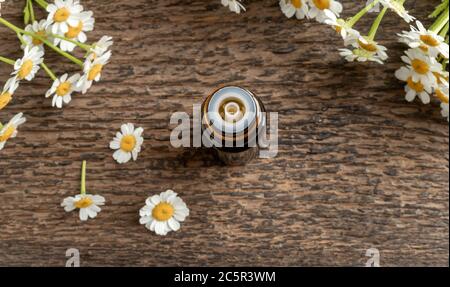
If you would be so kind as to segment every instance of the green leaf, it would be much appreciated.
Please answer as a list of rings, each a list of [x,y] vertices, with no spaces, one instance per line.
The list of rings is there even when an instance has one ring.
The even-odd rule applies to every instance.
[[[27,1],[25,8],[23,11],[24,13],[24,21],[25,25],[29,24],[30,20],[30,16],[29,5],[28,6],[29,2]]]

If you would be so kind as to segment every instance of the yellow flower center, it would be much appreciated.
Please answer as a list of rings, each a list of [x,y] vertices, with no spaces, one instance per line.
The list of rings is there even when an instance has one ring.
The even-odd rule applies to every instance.
[[[439,46],[440,42],[433,37],[434,36],[428,35],[421,35],[420,38],[422,42],[429,46],[434,47]]]
[[[420,81],[418,82],[414,82],[412,79],[412,77],[409,77],[407,80],[407,84],[410,88],[419,93],[424,91],[424,86]]]
[[[56,92],[57,95],[62,97],[69,93],[71,91],[72,85],[70,82],[66,81],[67,82],[62,83],[57,87]]]
[[[2,135],[0,135],[0,142],[4,142],[8,140],[14,133],[16,129],[15,127],[11,125],[11,126],[8,127]]]
[[[69,17],[70,16],[70,12],[67,8],[63,7],[63,8],[58,9],[55,13],[53,18],[55,22],[62,22],[66,21]]]
[[[303,5],[302,0],[291,0],[292,5],[296,8],[298,9],[302,7]]]
[[[333,26],[336,32],[340,34],[342,30],[342,26]]]
[[[27,60],[23,62],[21,67],[18,73],[19,78],[22,79],[26,78],[31,72],[33,67],[33,61],[31,60]]]
[[[330,7],[330,0],[313,0],[313,2],[318,9],[322,10],[329,9]]]
[[[83,24],[80,20],[79,23],[76,27],[69,26],[68,30],[69,31],[65,33],[65,36],[70,39],[76,38],[80,33],[81,32],[83,27]]]
[[[422,52],[427,53],[428,53],[429,49],[428,50],[428,46],[424,45],[420,45],[419,48]]]
[[[358,45],[363,49],[367,51],[372,53],[377,52],[378,49],[377,48],[376,44],[370,42],[364,43],[362,41],[358,40]]]
[[[174,213],[174,209],[172,205],[168,203],[162,202],[161,202],[153,208],[152,213],[152,217],[159,221],[166,221],[170,219],[173,215]]]
[[[35,37],[32,37],[32,44],[36,46],[42,45],[44,43],[41,40]],[[40,31],[35,32],[35,34],[36,34],[41,37],[44,38],[46,38],[46,32],[42,30]]]
[[[74,203],[75,207],[80,209],[82,208],[86,208],[92,205],[93,204],[93,200],[89,197],[83,197],[83,198],[76,202]]]
[[[12,95],[8,92],[6,92],[0,95],[0,110],[1,110],[11,101],[12,97]]]
[[[437,98],[442,102],[448,104],[449,102],[449,98],[440,90],[438,88],[435,92]]]
[[[123,151],[129,152],[133,151],[133,150],[136,145],[136,138],[132,135],[127,135],[122,138],[120,146]]]
[[[102,71],[103,65],[99,64],[95,64],[91,69],[88,74],[88,79],[89,81],[93,81]]]
[[[411,64],[413,68],[417,73],[422,74],[427,74],[429,71],[429,65],[425,62],[419,59],[415,59],[411,61]]]

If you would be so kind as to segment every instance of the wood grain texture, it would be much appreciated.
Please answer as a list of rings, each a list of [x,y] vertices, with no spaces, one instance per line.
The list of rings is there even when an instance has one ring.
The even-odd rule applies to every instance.
[[[95,13],[97,23],[91,39],[106,34],[114,37],[113,59],[104,72],[103,81],[92,88],[88,94],[76,96],[64,110],[51,109],[51,101],[43,96],[50,83],[42,71],[34,82],[22,85],[13,102],[0,115],[3,121],[22,110],[28,119],[17,138],[9,142],[0,155],[0,266],[65,266],[65,250],[72,247],[80,249],[82,266],[362,266],[366,262],[365,251],[372,247],[379,248],[383,266],[449,266],[449,132],[447,122],[441,118],[437,104],[426,105],[405,102],[402,84],[394,78],[404,46],[398,43],[395,34],[408,26],[391,13],[384,20],[378,39],[389,48],[390,58],[386,65],[347,63],[336,53],[342,42],[330,28],[313,22],[289,20],[282,15],[276,1],[244,1],[249,11],[239,16],[228,12],[218,1],[144,0],[117,1],[83,0],[83,4]],[[169,142],[171,113],[177,111],[192,112],[192,106],[217,87],[225,84],[244,86],[259,95],[269,111],[279,111],[279,154],[275,159],[255,160],[246,167],[227,167],[217,163],[210,151],[173,149]],[[179,193],[192,211],[181,230],[166,237],[157,237],[138,224],[138,212],[147,197],[170,188]],[[59,205],[63,198],[78,193],[81,162],[88,159],[88,191],[106,196],[107,204],[95,220],[80,224],[75,213],[65,213]],[[114,161],[107,144],[125,121],[144,127],[145,144],[138,161],[119,166]],[[0,26],[1,54],[13,58],[21,55],[14,35]],[[427,15],[439,1],[408,1],[413,14],[428,24]],[[3,16],[19,25],[23,1],[7,0],[3,7]],[[76,71],[76,67],[52,55],[47,63],[58,72]],[[344,0],[345,17],[356,13],[366,1]],[[11,68],[1,64],[0,79],[5,80]],[[368,27],[374,17],[367,17],[359,27]]]

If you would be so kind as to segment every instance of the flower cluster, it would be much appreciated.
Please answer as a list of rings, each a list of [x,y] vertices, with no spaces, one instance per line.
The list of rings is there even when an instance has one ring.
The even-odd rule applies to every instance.
[[[357,61],[363,62],[370,61],[382,64],[388,57],[386,48],[375,41],[375,37],[379,26],[387,10],[391,10],[397,14],[407,22],[411,22],[414,19],[403,6],[404,0],[369,0],[368,4],[358,13],[350,19],[339,18],[344,8],[339,1],[333,0],[279,0],[279,5],[283,14],[288,18],[307,19],[314,19],[320,23],[324,23],[330,26],[342,37],[344,44],[348,48],[339,49],[341,56],[350,62]],[[379,14],[377,18],[374,22],[368,34],[364,35],[354,28],[355,24],[366,14],[382,3],[384,9]],[[229,7],[231,11],[238,13],[245,9],[239,1],[235,0],[222,0],[222,4]]]
[[[345,48],[339,49],[340,55],[349,62],[374,62],[382,64],[388,59],[387,48],[379,44],[375,39],[377,32],[383,18],[388,11],[392,11],[409,24],[416,19],[404,7],[405,0],[368,0],[366,5],[354,16],[347,19],[339,17],[343,10],[342,4],[335,0],[279,0],[279,5],[283,14],[288,18],[305,19],[314,19],[318,22],[326,24],[333,28],[343,40]],[[438,18],[430,29],[425,29],[420,21],[416,21],[416,27],[411,25],[411,30],[399,34],[401,42],[406,43],[409,47],[402,59],[407,64],[396,72],[397,78],[405,82],[406,100],[413,101],[417,96],[426,104],[430,102],[430,95],[434,95],[441,101],[441,112],[444,117],[449,118],[448,106],[449,74],[446,70],[449,56],[448,36],[449,22],[449,0],[443,0],[431,16]],[[376,18],[367,34],[359,32],[355,27],[359,20],[369,12],[378,13]],[[238,0],[222,0],[223,5],[229,7],[231,11],[238,13],[245,8]]]
[[[339,16],[343,9],[342,3],[334,0],[280,0],[279,3],[281,10],[286,17],[291,18],[294,16],[298,19],[314,19],[320,23],[324,23],[327,18],[326,12],[331,12],[335,17],[339,17]]]
[[[449,58],[448,32],[449,20],[449,15],[448,0],[443,0],[444,6],[438,6],[436,15],[441,15],[430,28],[426,29],[420,21],[416,21],[416,26],[410,26],[410,31],[403,31],[400,35],[400,41],[409,46],[402,58],[405,65],[396,71],[395,75],[400,80],[405,82],[406,100],[410,102],[419,98],[423,104],[427,104],[431,102],[431,95],[434,95],[440,102],[442,116],[449,120],[449,74],[446,70]]]
[[[183,200],[172,190],[168,190],[158,195],[154,195],[148,198],[145,202],[145,206],[141,208],[139,212],[140,218],[139,223],[145,226],[149,230],[159,235],[164,236],[170,232],[179,230],[183,221],[189,216],[189,209]],[[113,158],[120,164],[130,161],[131,159],[136,160],[143,144],[143,127],[135,128],[133,124],[129,123],[121,125],[121,130],[110,143],[110,148],[114,150]],[[74,196],[70,196],[64,199],[61,205],[67,213],[79,209],[79,219],[82,221],[95,218],[101,210],[101,208],[106,202],[105,198],[99,195],[86,194],[86,161],[83,161],[81,177],[81,193]],[[0,133],[0,139],[2,139],[3,129]],[[18,125],[16,118],[12,122]]]
[[[73,93],[77,92],[86,93],[93,83],[99,81],[104,67],[108,62],[111,56],[110,48],[113,44],[112,37],[104,36],[99,40],[88,45],[87,33],[93,31],[95,22],[92,11],[86,11],[79,0],[56,0],[50,4],[43,0],[26,0],[26,6],[24,10],[24,18],[26,25],[23,29],[16,26],[1,17],[0,22],[18,35],[23,51],[23,57],[14,61],[0,55],[0,61],[13,66],[13,72],[1,91],[0,98],[0,110],[4,109],[13,99],[14,94],[21,81],[32,81],[41,67],[54,82],[44,96],[52,98],[52,106],[59,108],[71,101]],[[72,75],[65,73],[58,77],[44,62],[45,49],[50,49],[67,58],[79,66],[82,72]],[[37,4],[47,12],[46,19],[35,20],[33,3]],[[84,59],[80,59],[72,54],[77,47],[84,51]]]
[[[370,61],[382,64],[388,59],[387,48],[379,44],[375,39],[380,24],[387,11],[393,11],[407,22],[413,21],[414,17],[410,15],[403,5],[406,0],[372,0],[358,13],[348,20],[344,20],[334,13],[325,11],[325,18],[324,23],[330,25],[342,37],[344,44],[347,48],[339,49],[340,55],[350,62],[356,61],[363,62]],[[380,4],[382,4],[383,8],[374,21],[367,35],[364,34],[355,28],[356,23],[365,15],[370,11],[376,11]]]
[[[181,226],[180,222],[183,222],[189,215],[189,210],[185,202],[172,190],[168,190],[157,195],[153,195],[145,200],[145,206],[140,209],[139,214],[140,216],[139,223],[145,226],[149,230],[154,232],[158,235],[164,236],[173,231],[178,231]],[[62,201],[61,205],[67,213],[75,210],[79,210],[79,219],[86,222],[89,218],[94,219],[102,209],[99,207],[105,205],[106,201],[104,197],[99,195],[94,195],[86,193],[86,161],[83,161],[81,175],[81,190],[79,194],[67,197]]]

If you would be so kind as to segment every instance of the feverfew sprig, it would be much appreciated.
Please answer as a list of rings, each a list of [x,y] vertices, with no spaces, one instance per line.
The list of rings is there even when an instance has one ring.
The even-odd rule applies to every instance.
[[[398,79],[405,82],[406,101],[412,102],[417,96],[423,104],[430,104],[432,94],[440,103],[441,113],[443,117],[449,120],[448,106],[449,102],[449,74],[447,71],[449,56],[448,31],[449,27],[449,0],[443,0],[442,2],[430,16],[436,18],[435,22],[427,30],[420,21],[416,21],[416,26],[410,26],[410,31],[403,31],[399,36],[401,42],[407,44],[409,49],[405,51],[405,55],[401,58],[406,65],[397,70],[395,74]]]
[[[348,19],[339,18],[343,7],[339,2],[332,0],[279,0],[279,5],[283,14],[288,18],[307,19],[315,19],[332,27],[342,38],[346,48],[339,49],[340,55],[350,62],[356,61],[361,62],[375,62],[381,64],[388,59],[387,48],[379,44],[375,39],[383,18],[387,12],[392,11],[408,23],[416,20],[404,7],[406,0],[371,0],[355,15]],[[417,96],[425,105],[431,101],[430,97],[432,93],[441,103],[441,114],[448,119],[449,79],[447,69],[449,54],[448,40],[449,20],[449,0],[444,0],[430,16],[438,19],[428,30],[417,20],[416,27],[412,26],[410,31],[399,34],[401,41],[407,44],[410,48],[402,59],[407,65],[396,71],[397,78],[405,82],[406,100],[413,101]],[[378,13],[367,34],[362,33],[354,27],[363,16],[370,12]],[[377,8],[381,4],[383,8],[380,12]]]
[[[94,219],[101,210],[100,206],[102,206],[105,204],[105,200],[104,196],[87,194],[86,191],[86,161],[83,161],[82,165],[81,180],[81,187],[80,194],[74,196],[70,196],[64,199],[61,205],[66,212],[70,212],[74,210],[79,209],[79,218],[81,221],[85,221],[89,218]]]
[[[393,11],[407,22],[410,22],[415,19],[404,7],[405,0],[373,0],[369,1],[364,8],[351,18],[347,19],[340,18],[340,15],[343,11],[343,6],[338,0],[279,0],[279,5],[282,12],[287,18],[308,19],[314,19],[320,23],[324,23],[332,27],[336,30],[343,39],[346,48],[339,49],[340,53],[347,61],[352,62],[354,61],[365,62],[369,61],[383,64],[388,57],[386,48],[374,40],[381,22],[387,11]],[[382,4],[384,8],[376,18],[367,35],[360,33],[357,29],[353,28],[359,20],[376,6]],[[239,1],[233,0],[221,0],[223,5],[228,7],[238,14],[243,6]]]
[[[0,95],[0,110],[5,108],[13,100],[13,96],[21,81],[32,81],[40,70],[44,70],[53,82],[46,94],[46,98],[52,96],[51,106],[62,109],[63,103],[68,104],[71,100],[73,94],[79,92],[86,93],[93,83],[99,81],[101,73],[111,56],[112,37],[104,36],[99,40],[88,44],[88,33],[94,30],[95,21],[92,11],[86,11],[79,0],[55,0],[51,4],[43,0],[25,0],[24,19],[25,27],[21,28],[8,21],[0,15],[0,24],[5,26],[16,34],[23,52],[23,56],[16,60],[0,55],[0,61],[12,67],[12,76],[4,86]],[[61,56],[70,60],[82,69],[83,75],[75,74],[70,76],[62,70],[60,77],[47,65],[44,57],[48,50],[55,52]],[[35,4],[45,10],[46,14],[45,19],[36,19],[34,9]],[[85,57],[81,59],[74,54],[76,48],[85,52]]]

